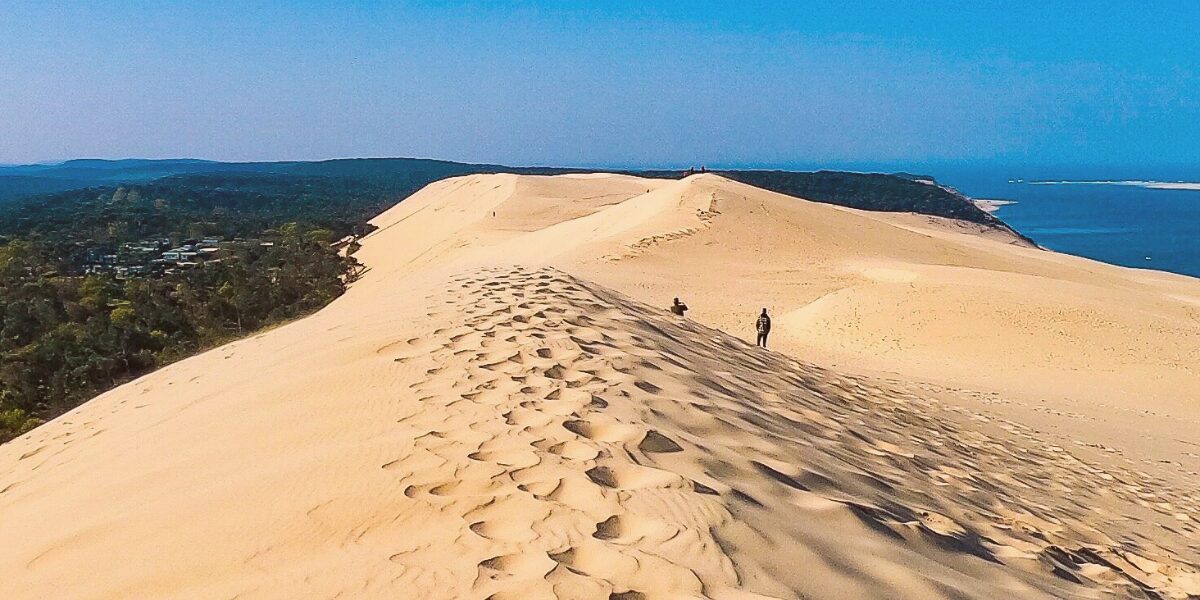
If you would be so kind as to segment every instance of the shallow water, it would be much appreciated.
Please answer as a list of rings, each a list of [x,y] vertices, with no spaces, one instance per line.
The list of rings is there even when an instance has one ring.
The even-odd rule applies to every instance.
[[[1155,269],[1200,277],[1200,191],[1151,189],[1116,185],[1040,185],[974,177],[962,177],[960,182],[948,177],[945,182],[974,197],[1016,200],[1016,204],[1002,206],[995,214],[1022,233],[1048,248],[1124,266]]]

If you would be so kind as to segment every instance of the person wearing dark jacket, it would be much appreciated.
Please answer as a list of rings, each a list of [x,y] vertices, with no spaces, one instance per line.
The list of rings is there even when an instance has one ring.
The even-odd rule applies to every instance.
[[[767,309],[763,308],[761,313],[756,322],[757,341],[757,345],[766,349],[767,343],[767,338],[771,328],[771,320],[767,313]]]
[[[687,305],[681,302],[679,298],[674,298],[673,303],[669,310],[674,314],[682,317],[688,309]]]

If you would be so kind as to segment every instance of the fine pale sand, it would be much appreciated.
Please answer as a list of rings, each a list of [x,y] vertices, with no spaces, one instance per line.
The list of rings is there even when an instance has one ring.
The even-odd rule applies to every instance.
[[[1200,190],[1200,183],[1182,182],[1142,182],[1143,187],[1155,189],[1191,190]]]
[[[977,207],[986,212],[990,213],[994,213],[1004,206],[1015,204],[1017,201],[996,199],[973,199],[972,201]]]
[[[114,390],[0,449],[0,598],[714,598],[1180,598],[1200,594],[1200,405],[1200,281],[1165,274],[1120,268],[1032,248],[1006,233],[924,216],[869,213],[806,202],[704,174],[673,182],[612,175],[547,177],[486,175],[437,182],[379,217],[358,255],[370,269],[344,296],[314,316],[191,358]],[[775,315],[770,352],[752,347],[753,320],[763,306]],[[684,320],[664,310],[675,295],[693,307]]]
[[[1036,185],[1116,185],[1142,187],[1153,189],[1180,190],[1188,190],[1195,191],[1200,190],[1200,182],[1172,182],[1129,180],[1123,181],[1037,181],[1028,183]]]

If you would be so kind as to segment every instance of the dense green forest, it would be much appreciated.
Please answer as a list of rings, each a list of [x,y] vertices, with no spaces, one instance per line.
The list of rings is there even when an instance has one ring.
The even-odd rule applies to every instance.
[[[337,253],[330,242],[359,231],[384,199],[367,189],[345,190],[336,182],[295,180],[286,183],[244,182],[244,190],[215,184],[211,181],[161,181],[141,186],[77,190],[40,198],[0,211],[0,349],[0,441],[8,440],[112,387],[161,366],[255,330],[315,311],[340,295],[357,268],[353,258]],[[179,242],[207,236],[224,240],[208,261],[186,268],[169,268],[152,276],[120,277],[111,273],[84,273],[88,248],[112,248],[144,238],[165,236]]]
[[[337,178],[228,173],[172,176],[141,185],[82,189],[13,201],[0,208],[0,236],[36,236],[51,242],[117,242],[149,236],[168,235],[191,237],[218,235],[228,237],[251,236],[286,222],[305,222],[317,224],[341,236],[361,230],[367,220],[411,191],[390,189]]]

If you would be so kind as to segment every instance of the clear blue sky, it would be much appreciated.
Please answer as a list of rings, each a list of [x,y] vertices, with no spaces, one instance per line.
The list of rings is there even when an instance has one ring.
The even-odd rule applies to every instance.
[[[1149,165],[1200,163],[1200,2],[652,2],[267,2],[94,0],[87,2],[6,1],[0,5],[0,163],[87,157],[198,157],[229,160],[306,159],[351,156],[420,156],[501,163],[609,166],[744,166],[959,163]]]

